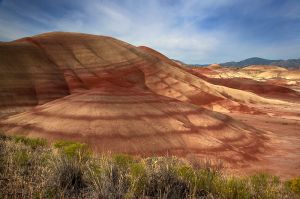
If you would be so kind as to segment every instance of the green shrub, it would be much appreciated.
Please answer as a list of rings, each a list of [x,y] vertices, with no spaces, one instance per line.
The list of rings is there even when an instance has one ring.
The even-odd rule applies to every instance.
[[[29,164],[30,158],[30,154],[26,151],[16,151],[14,155],[13,160],[17,165],[22,166],[27,166],[25,165]]]
[[[178,159],[166,157],[167,158],[150,159],[149,164],[150,162],[150,167],[148,167],[148,174],[147,179],[148,177],[147,183],[145,187],[145,192],[146,196],[157,198],[187,198],[190,194],[190,189],[189,184],[183,178],[179,176],[177,172],[178,164],[180,164]]]
[[[217,189],[215,192],[215,194],[219,196],[220,198],[237,199],[243,199],[252,198],[249,196],[251,196],[248,184],[246,179],[233,177],[228,177],[227,178],[223,178],[223,179],[218,181]]]
[[[130,187],[130,181],[128,173],[128,170],[125,170],[112,163],[108,164],[110,165],[107,165],[103,172],[98,176],[98,178],[100,182],[100,186],[96,189],[101,190],[98,197],[101,198],[124,198],[128,194]]]
[[[278,177],[277,176],[273,176],[269,174],[265,173],[258,173],[258,174],[251,176],[250,177],[249,181],[252,191],[252,197],[257,198],[274,198],[274,199],[278,198],[279,193],[282,191],[281,183]]]
[[[221,175],[218,171],[212,168],[207,168],[203,169],[200,169],[196,171],[196,185],[198,190],[201,190],[202,193],[210,193],[215,192],[216,188],[216,182],[220,182],[219,179]]]
[[[55,184],[52,185],[52,187],[56,187],[56,191],[63,193],[62,195],[77,195],[81,193],[87,186],[87,180],[85,180],[84,176],[84,172],[85,168],[82,164],[74,159],[67,158],[66,156],[62,156],[57,159],[56,158],[53,173],[53,179],[52,179]]]
[[[38,148],[39,147],[45,147],[47,145],[47,141],[45,139],[39,138],[28,138],[23,136],[15,135],[16,136],[12,136],[12,140],[17,143],[23,143],[25,145],[29,146],[34,149]]]
[[[181,166],[180,165],[177,169],[176,167],[177,173],[177,174],[185,180],[192,183],[193,184],[197,183],[196,182],[196,174],[195,170],[192,167],[185,165]]]
[[[65,155],[69,158],[75,158],[80,161],[85,161],[89,159],[91,155],[91,152],[86,144],[72,141],[58,141],[54,143],[54,147],[58,149],[61,153]]]
[[[290,180],[288,180],[285,184],[287,188],[300,196],[300,177],[295,177],[297,178],[294,178]]]
[[[124,169],[129,168],[130,165],[134,163],[134,161],[133,157],[125,154],[115,154],[112,156],[113,162],[116,166],[121,168]]]
[[[138,162],[136,163],[132,163],[130,166],[130,172],[129,176],[130,184],[130,189],[128,195],[127,193],[127,197],[131,198],[134,197],[138,197],[142,196],[143,193],[147,182],[147,173],[145,164],[142,162]]]

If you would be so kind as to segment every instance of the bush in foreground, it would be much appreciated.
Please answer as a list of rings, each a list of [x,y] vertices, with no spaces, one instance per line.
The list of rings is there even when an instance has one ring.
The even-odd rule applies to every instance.
[[[221,169],[208,163],[200,164],[196,167],[174,157],[155,157],[139,159],[124,154],[106,155],[93,155],[85,144],[68,141],[60,141],[51,146],[41,139],[31,139],[19,136],[9,137],[1,136],[0,141],[0,198],[109,198],[175,198],[208,198],[212,199],[217,198],[240,198],[299,198],[300,190],[300,177],[283,182],[277,177],[263,173],[247,177],[224,176]]]

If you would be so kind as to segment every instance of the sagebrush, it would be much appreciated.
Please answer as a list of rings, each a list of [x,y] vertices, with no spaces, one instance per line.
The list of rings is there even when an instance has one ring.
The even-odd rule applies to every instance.
[[[50,146],[45,140],[28,138],[20,136],[7,137],[1,135],[0,142],[0,198],[102,198],[106,199],[137,198],[204,198],[238,199],[247,198],[299,198],[300,190],[300,177],[283,182],[278,177],[262,173],[247,177],[237,177],[224,175],[219,167],[208,162],[202,162],[195,167],[190,163],[174,157],[160,157],[138,158],[122,154],[93,154],[86,144],[69,141],[59,141]]]

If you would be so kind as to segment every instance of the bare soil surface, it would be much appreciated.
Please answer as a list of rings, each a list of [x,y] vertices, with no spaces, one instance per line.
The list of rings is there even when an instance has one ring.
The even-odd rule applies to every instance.
[[[299,175],[300,171],[300,122],[299,111],[297,116],[291,116],[290,114],[282,115],[277,114],[272,116],[266,115],[253,115],[234,113],[236,114],[229,114],[234,118],[245,123],[245,124],[250,125],[267,133],[267,137],[269,138],[268,147],[270,148],[258,157],[259,160],[247,165],[246,164],[244,169],[239,169],[241,173],[253,172],[260,171],[266,171],[286,178],[295,176]]]

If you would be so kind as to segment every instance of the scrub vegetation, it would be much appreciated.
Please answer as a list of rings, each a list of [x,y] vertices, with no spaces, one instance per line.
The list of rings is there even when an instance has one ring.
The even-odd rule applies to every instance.
[[[0,198],[102,198],[106,199],[155,198],[165,198],[180,199],[184,198],[223,199],[239,199],[248,198],[259,199],[300,198],[300,177],[284,181],[277,177],[266,173],[260,173],[246,177],[226,176],[220,167],[207,162],[201,162],[197,164],[192,164],[174,157],[160,157],[138,158],[123,154],[93,154],[86,144],[69,141],[61,141],[51,144],[42,139],[36,139],[19,136],[1,136],[0,141]]]

